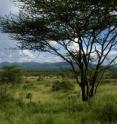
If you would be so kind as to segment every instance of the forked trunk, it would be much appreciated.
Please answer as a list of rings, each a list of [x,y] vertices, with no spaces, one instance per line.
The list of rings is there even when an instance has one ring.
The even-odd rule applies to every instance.
[[[88,85],[85,84],[87,83],[83,83],[83,85],[81,87],[82,95],[82,99],[83,101],[87,101],[91,99],[94,95],[94,86],[90,86],[92,87],[90,89]]]

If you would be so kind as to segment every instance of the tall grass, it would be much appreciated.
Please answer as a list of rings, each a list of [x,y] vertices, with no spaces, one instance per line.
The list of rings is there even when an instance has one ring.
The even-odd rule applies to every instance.
[[[44,83],[42,83],[42,81],[38,82],[38,81],[33,83],[34,88],[30,88],[29,83],[25,83],[25,87],[24,89],[24,85],[12,87],[8,87],[7,90],[6,95],[0,97],[0,124],[117,124],[117,101],[116,94],[117,96],[116,86],[110,85],[110,84],[102,86],[101,87],[98,92],[96,97],[95,97],[91,100],[88,102],[82,102],[79,93],[76,89],[65,92],[58,91],[54,92],[51,89],[51,84],[52,79],[44,79]],[[31,102],[27,100],[25,96],[27,92],[31,92],[32,94],[32,100]],[[44,84],[47,84],[48,81],[48,86]],[[113,87],[113,91],[111,90]]]

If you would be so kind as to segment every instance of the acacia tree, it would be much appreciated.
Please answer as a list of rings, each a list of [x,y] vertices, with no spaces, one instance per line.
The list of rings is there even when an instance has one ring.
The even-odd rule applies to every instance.
[[[101,82],[102,77],[106,69],[110,66],[114,65],[116,61],[117,57],[116,51],[117,45],[117,11],[116,13],[117,7],[117,1],[115,0],[105,1],[107,0],[93,0],[95,1],[87,0],[29,0],[17,0],[15,1],[19,6],[21,11],[18,16],[12,16],[7,18],[1,19],[1,29],[3,32],[10,33],[11,37],[19,41],[19,47],[22,49],[26,49],[47,52],[58,55],[60,57],[65,61],[71,65],[73,71],[82,92],[82,100],[85,101],[89,100],[96,92],[97,88]],[[90,68],[93,64],[93,71],[90,70]],[[80,70],[80,75],[79,73]]]

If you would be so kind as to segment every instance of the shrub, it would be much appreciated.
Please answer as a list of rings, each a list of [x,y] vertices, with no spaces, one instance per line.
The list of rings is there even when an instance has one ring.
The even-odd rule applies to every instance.
[[[101,118],[101,120],[104,121],[109,121],[110,122],[117,121],[117,112],[113,104],[111,103],[112,104],[108,103],[106,104],[105,105],[102,109],[101,114],[100,112]]]
[[[9,87],[6,85],[0,85],[0,100],[1,102],[6,99],[11,97],[11,93],[9,91]],[[0,104],[1,104],[1,103],[0,102]]]
[[[105,104],[97,106],[96,107],[95,109],[98,109],[96,111],[98,119],[103,123],[106,122],[116,122],[117,120],[117,109],[116,104],[114,104],[112,100],[112,102],[108,101],[110,102],[106,102]]]
[[[57,91],[62,90],[63,91],[72,90],[74,86],[75,85],[71,82],[67,80],[60,81],[56,80],[58,81],[54,81],[52,84],[52,91]]]
[[[107,83],[111,83],[113,82],[109,79],[104,79],[103,82],[103,84]]]
[[[41,75],[39,75],[37,79],[37,81],[42,81],[43,79]]]
[[[32,93],[27,93],[26,95],[26,99],[29,99],[31,104],[32,98]]]
[[[7,83],[18,83],[22,81],[22,73],[21,69],[20,69],[15,66],[7,66],[3,68],[0,73],[0,81],[2,84]]]

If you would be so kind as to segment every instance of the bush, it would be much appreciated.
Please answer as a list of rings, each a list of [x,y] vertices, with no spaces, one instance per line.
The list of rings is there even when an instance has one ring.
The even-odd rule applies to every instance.
[[[112,103],[108,103],[104,105],[102,109],[100,114],[100,118],[102,121],[111,122],[117,121],[117,109],[115,109],[114,105]]]
[[[54,81],[52,84],[52,91],[57,91],[62,90],[63,91],[72,90],[74,86],[73,82],[71,82],[67,80],[60,81],[56,80],[58,81]]]
[[[42,81],[43,79],[43,78],[40,74],[37,79],[37,81]]]
[[[111,83],[113,82],[109,79],[104,79],[103,82],[104,83],[102,84]]]
[[[7,66],[3,68],[0,73],[0,81],[2,84],[7,83],[18,83],[22,81],[22,73],[21,69],[20,69],[15,66]]]
[[[97,118],[103,123],[112,122],[116,122],[117,120],[117,108],[116,103],[115,103],[112,101],[106,101],[106,103],[97,104],[99,105],[97,106],[96,104],[95,109],[97,111],[95,111],[97,115]]]

